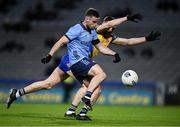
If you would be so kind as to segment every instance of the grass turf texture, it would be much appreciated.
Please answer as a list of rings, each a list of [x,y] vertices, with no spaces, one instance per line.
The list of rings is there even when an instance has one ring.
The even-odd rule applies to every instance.
[[[68,120],[64,118],[64,114],[69,105],[59,104],[13,104],[10,109],[6,109],[5,105],[4,104],[0,104],[0,126],[94,126],[92,127],[99,126],[180,126],[180,107],[168,106],[167,108],[166,106],[160,107],[155,106],[151,107],[142,107],[120,106],[106,106],[96,105],[93,110],[87,115],[91,116],[92,120],[93,121],[84,121],[72,120]]]

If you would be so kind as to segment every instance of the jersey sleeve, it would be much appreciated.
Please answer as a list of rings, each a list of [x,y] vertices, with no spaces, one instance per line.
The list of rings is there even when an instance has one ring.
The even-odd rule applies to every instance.
[[[67,31],[65,35],[70,41],[74,39],[80,35],[81,29],[80,25],[76,24],[78,25],[73,26]]]
[[[93,40],[97,40],[98,38],[96,30],[93,30],[92,36],[93,34]]]

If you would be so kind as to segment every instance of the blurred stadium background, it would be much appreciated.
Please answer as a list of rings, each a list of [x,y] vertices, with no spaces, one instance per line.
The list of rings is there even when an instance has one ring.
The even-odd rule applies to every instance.
[[[159,30],[162,34],[161,39],[157,41],[135,46],[127,47],[116,46],[112,45],[111,48],[119,52],[123,61],[117,64],[113,64],[111,57],[101,55],[96,58],[96,62],[100,64],[108,75],[108,79],[102,84],[103,86],[102,96],[98,101],[99,104],[121,105],[141,105],[145,106],[150,105],[180,105],[180,37],[180,21],[179,0],[140,0],[70,0],[0,0],[0,102],[4,103],[8,95],[8,91],[10,87],[20,88],[29,84],[34,81],[45,79],[57,64],[60,58],[66,51],[65,47],[59,50],[59,51],[53,59],[50,64],[46,65],[41,64],[40,60],[49,50],[56,40],[64,34],[70,26],[82,20],[83,15],[85,10],[90,7],[96,8],[100,13],[102,18],[107,15],[111,15],[115,17],[121,17],[133,13],[140,13],[144,15],[144,20],[139,23],[128,22],[121,25],[115,30],[115,34],[120,37],[130,38],[133,37],[145,36],[153,30]],[[70,103],[71,98],[79,86],[77,82],[70,79],[69,80],[48,91],[43,91],[28,95],[19,100],[19,102],[34,103]],[[128,69],[135,70],[139,76],[139,83],[135,86],[130,88],[122,85],[121,80],[121,74]]]

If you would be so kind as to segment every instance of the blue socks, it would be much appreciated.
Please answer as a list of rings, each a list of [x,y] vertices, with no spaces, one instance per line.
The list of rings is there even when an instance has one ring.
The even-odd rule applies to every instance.
[[[85,116],[87,114],[88,110],[86,106],[84,104],[84,106],[79,114],[81,116]]]
[[[91,99],[92,92],[88,91],[87,91],[85,95],[85,98],[90,99]]]

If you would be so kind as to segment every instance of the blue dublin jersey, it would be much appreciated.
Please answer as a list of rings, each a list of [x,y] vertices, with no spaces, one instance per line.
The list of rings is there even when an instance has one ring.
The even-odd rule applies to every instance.
[[[97,34],[95,30],[96,29],[91,30],[87,30],[83,24],[81,23],[79,24],[77,24],[73,26],[66,32],[65,36],[70,40],[68,44],[67,43],[69,58],[70,65],[72,65],[76,63],[86,57],[87,58],[89,58],[89,56],[91,53],[90,49],[89,49],[91,44],[93,40],[97,40],[98,39]]]

